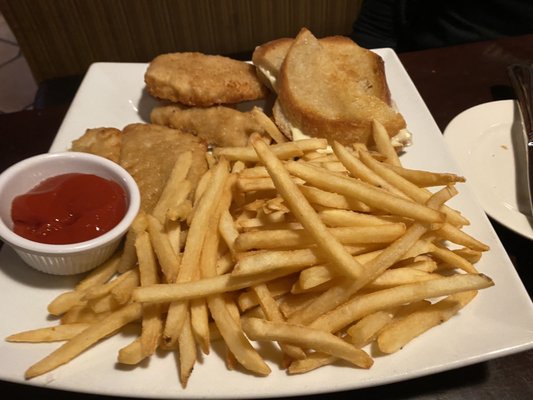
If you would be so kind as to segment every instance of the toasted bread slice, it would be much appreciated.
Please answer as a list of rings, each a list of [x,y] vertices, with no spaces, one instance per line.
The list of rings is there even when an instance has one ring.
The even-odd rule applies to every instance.
[[[354,85],[359,89],[369,94],[377,97],[386,103],[390,105],[390,92],[387,84],[383,59],[375,53],[359,46],[352,40],[343,36],[331,36],[319,39],[319,42],[328,53],[336,67],[351,77],[350,84]]]
[[[279,130],[290,140],[296,140],[294,133],[295,126],[293,126],[286,116],[278,99],[276,99],[272,108],[272,116],[275,123]]]
[[[255,65],[257,74],[260,80],[269,88],[273,91],[277,92],[276,84],[283,61],[293,41],[293,38],[280,38],[266,43],[256,47],[252,55],[252,63]]]
[[[345,144],[351,144],[356,142],[367,143],[371,134],[372,120],[376,119],[384,125],[390,136],[397,134],[399,130],[405,128],[406,124],[402,116],[394,110],[384,101],[359,86],[349,72],[337,68],[334,58],[310,32],[304,28],[300,32],[291,46],[282,64],[277,85],[278,89],[278,101],[283,114],[290,124],[309,136],[324,137]]]
[[[390,105],[390,94],[385,75],[384,62],[380,56],[359,46],[349,38],[342,36],[331,36],[319,39],[320,43],[329,54],[336,67],[351,77],[351,83],[363,90],[379,98]],[[281,67],[286,55],[295,39],[289,38],[282,38],[265,43],[257,47],[252,56],[252,61],[256,68],[258,76],[262,82],[275,92],[277,92],[277,84]]]

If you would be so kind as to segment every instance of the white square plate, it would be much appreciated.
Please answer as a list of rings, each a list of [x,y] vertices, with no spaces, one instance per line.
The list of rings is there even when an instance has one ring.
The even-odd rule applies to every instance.
[[[248,398],[288,396],[348,390],[401,381],[471,364],[533,348],[533,305],[507,255],[482,209],[476,201],[467,183],[458,185],[460,193],[450,204],[461,211],[472,223],[465,230],[490,246],[491,250],[483,255],[477,268],[495,281],[495,286],[484,290],[456,317],[416,339],[396,354],[376,358],[374,366],[369,371],[340,366],[327,366],[303,375],[289,376],[272,362],[272,375],[262,378],[253,376],[242,371],[230,371],[226,369],[220,348],[215,347],[209,355],[203,357],[195,368],[185,390],[179,384],[175,358],[171,353],[156,355],[135,369],[116,365],[116,352],[132,340],[134,334],[122,333],[100,343],[69,363],[43,376],[25,382],[23,376],[25,369],[56,348],[59,344],[16,344],[0,341],[0,379],[73,391],[134,397],[178,398]],[[104,126],[121,128],[130,123],[144,121],[155,102],[144,91],[143,77],[146,64],[99,63],[91,66],[53,143],[51,151],[67,150],[72,140],[82,135],[86,128]],[[2,319],[0,336],[5,337],[15,332],[55,324],[47,315],[46,305],[59,293],[72,288],[77,279],[43,275],[24,265],[7,246],[3,246],[0,255],[0,299]],[[402,157],[404,165],[411,168],[460,173],[457,165],[449,151],[437,126],[395,53],[389,49],[379,49],[378,53],[383,57],[393,100],[404,116],[414,137],[414,143]]]

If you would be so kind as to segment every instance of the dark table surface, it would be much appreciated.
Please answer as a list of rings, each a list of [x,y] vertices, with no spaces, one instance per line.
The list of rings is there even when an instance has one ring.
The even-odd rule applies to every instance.
[[[516,62],[533,61],[533,34],[490,41],[399,54],[400,59],[423,98],[441,130],[459,113],[475,105],[495,100],[514,98],[505,69],[508,64]],[[404,382],[349,392],[317,396],[315,398],[338,399],[356,396],[361,399],[526,399],[533,398],[533,350],[531,350],[462,368]],[[76,87],[77,78],[70,78],[63,81],[49,82],[41,86],[35,109],[0,116],[0,172],[14,163],[27,157],[47,151],[62,121]],[[533,295],[533,243],[495,222],[491,221],[497,233],[529,293]],[[10,394],[12,398],[68,399],[96,399],[101,397],[93,395],[65,392],[0,381],[0,392]]]

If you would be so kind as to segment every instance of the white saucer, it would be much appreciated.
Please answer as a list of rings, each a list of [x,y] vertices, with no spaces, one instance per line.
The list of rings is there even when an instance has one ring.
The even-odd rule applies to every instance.
[[[527,181],[525,161],[525,142],[518,104],[512,100],[502,100],[479,105],[462,112],[451,121],[444,131],[444,137],[478,199],[487,214],[505,226],[523,236],[533,240],[533,218],[528,204]]]

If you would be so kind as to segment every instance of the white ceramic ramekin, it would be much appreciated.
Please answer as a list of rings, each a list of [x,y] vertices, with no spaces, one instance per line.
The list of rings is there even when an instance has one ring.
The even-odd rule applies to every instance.
[[[140,204],[140,196],[138,187],[127,171],[117,164],[105,158],[87,153],[75,152],[60,152],[43,154],[26,159],[10,167],[0,175],[0,238],[7,244],[12,247],[25,262],[37,270],[50,274],[61,275],[72,275],[87,271],[97,266],[106,260],[114,253],[139,210]],[[47,178],[61,174],[78,172],[94,174],[104,178],[113,180],[121,185],[127,195],[127,212],[119,224],[109,231],[101,236],[90,240],[74,244],[58,245],[39,243],[23,238],[12,231],[11,207],[13,199],[17,196],[25,193]]]

